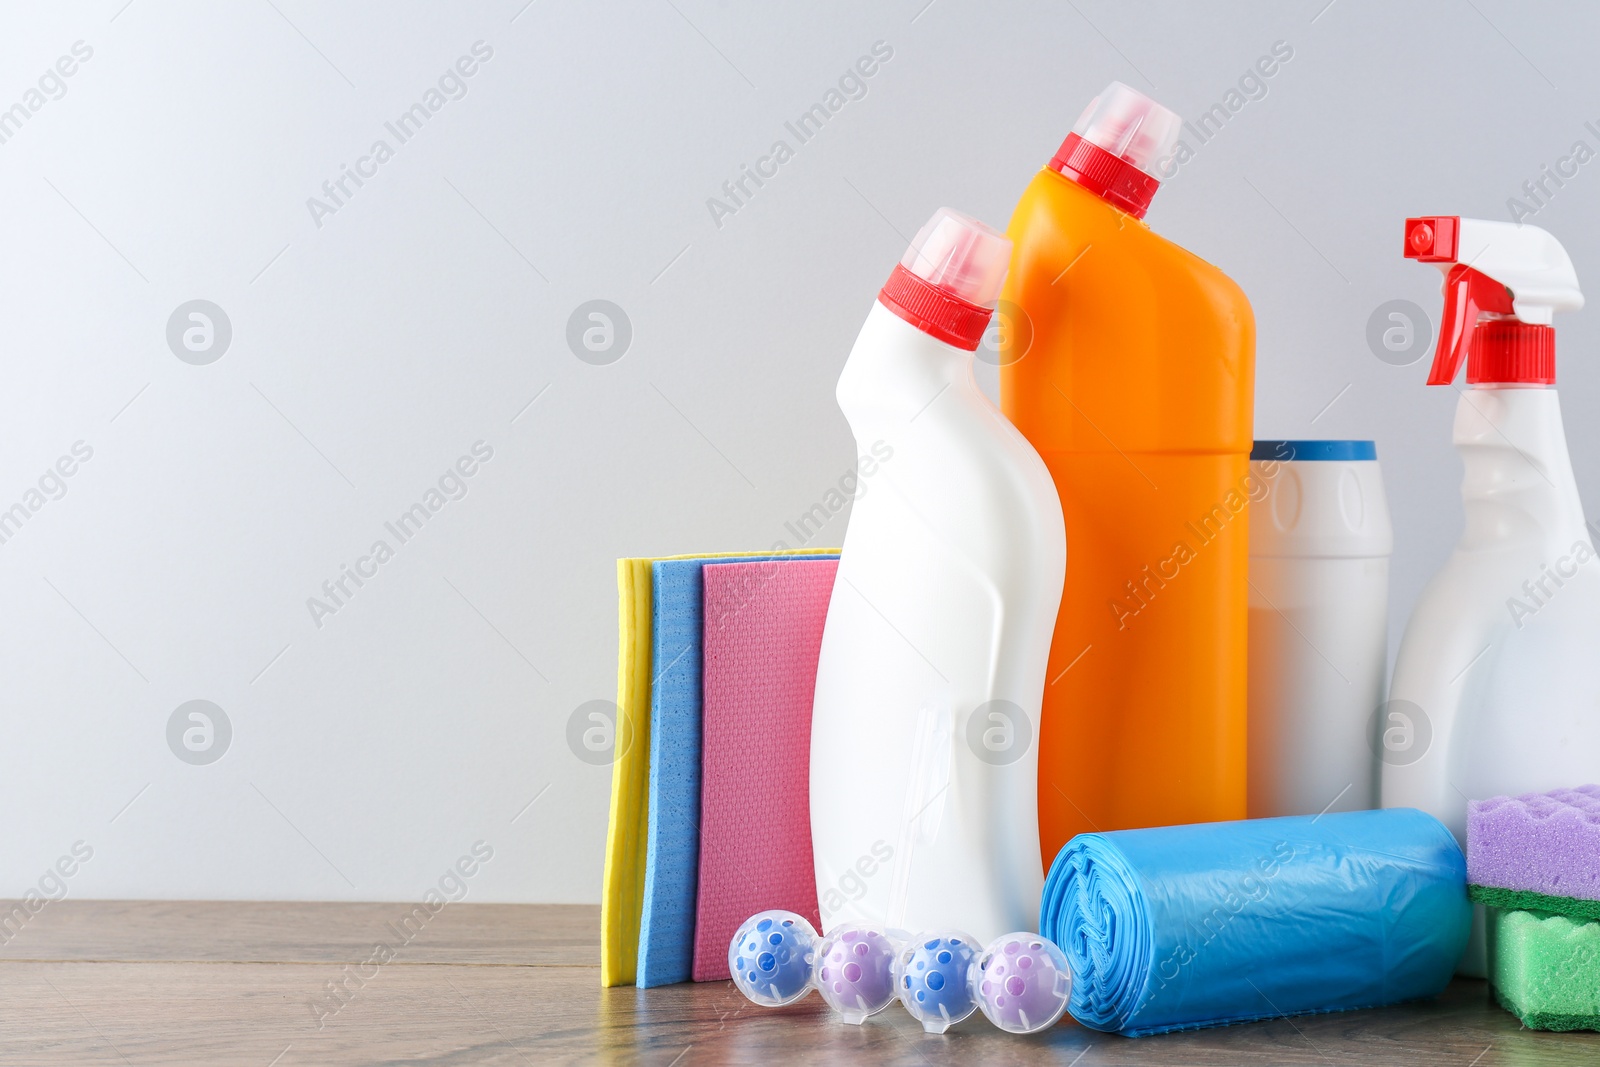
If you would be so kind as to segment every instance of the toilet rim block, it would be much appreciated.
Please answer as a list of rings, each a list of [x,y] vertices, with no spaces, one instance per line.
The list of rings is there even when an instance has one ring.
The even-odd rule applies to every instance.
[[[781,909],[772,909],[755,914],[741,925],[729,945],[730,973],[737,987],[753,1003],[768,1007],[781,1007],[802,999],[812,988],[812,967],[818,940],[814,927],[803,916]]]

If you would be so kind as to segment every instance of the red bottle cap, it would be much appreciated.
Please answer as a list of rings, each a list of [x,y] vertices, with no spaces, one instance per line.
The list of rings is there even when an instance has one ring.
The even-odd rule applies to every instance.
[[[977,220],[942,207],[921,230],[880,292],[879,301],[903,319],[942,342],[970,351],[976,349],[989,323],[1010,261],[1012,246],[1010,239]]]
[[[1144,217],[1160,183],[1137,167],[1125,162],[1099,146],[1082,139],[1077,133],[1070,133],[1051,161],[1050,167],[1137,218]]]
[[[1135,217],[1143,218],[1160,183],[1153,175],[1170,156],[1179,136],[1181,121],[1177,115],[1140,92],[1115,81],[1089,105],[1048,166]]]
[[[1555,331],[1553,326],[1527,324],[1514,319],[1483,321],[1473,334],[1465,379],[1470,383],[1527,384],[1552,385],[1555,381]]]

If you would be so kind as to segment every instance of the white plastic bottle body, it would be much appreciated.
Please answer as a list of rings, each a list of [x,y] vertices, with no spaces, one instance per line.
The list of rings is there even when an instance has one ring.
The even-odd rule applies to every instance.
[[[1568,456],[1557,393],[1553,388],[1468,388],[1458,404],[1453,439],[1463,458],[1465,529],[1451,557],[1426,587],[1413,613],[1398,652],[1386,710],[1392,736],[1405,742],[1382,750],[1382,802],[1385,807],[1415,806],[1441,819],[1464,845],[1467,800],[1584,784],[1600,778],[1600,564],[1596,561]],[[1483,973],[1482,942],[1476,936],[1462,967],[1468,973]]]
[[[1035,929],[1043,871],[1037,837],[1037,734],[1046,660],[1064,577],[1066,545],[1061,506],[1048,471],[1030,445],[979,390],[972,376],[972,354],[928,336],[876,302],[841,376],[837,395],[861,452],[882,459],[872,476],[860,480],[824,631],[816,683],[811,740],[810,806],[818,894],[825,929],[843,922],[874,922],[910,930],[958,926],[983,941],[1013,929]]]
[[[1376,763],[1369,729],[1373,714],[1383,701],[1387,655],[1387,612],[1389,565],[1388,558],[1308,559],[1254,557],[1250,560],[1249,631],[1249,817],[1258,818],[1366,809],[1378,805]]]
[[[1377,805],[1378,789],[1371,722],[1383,698],[1386,679],[1389,558],[1394,540],[1377,460],[1316,459],[1295,461],[1252,461],[1252,474],[1264,484],[1264,494],[1252,503],[1249,608],[1249,816],[1255,818],[1367,809]]]

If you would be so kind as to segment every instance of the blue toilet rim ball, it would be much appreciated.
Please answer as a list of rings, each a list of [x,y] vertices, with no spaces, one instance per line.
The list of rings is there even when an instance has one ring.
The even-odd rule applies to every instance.
[[[902,948],[895,961],[896,994],[907,1011],[931,1033],[940,1033],[971,1015],[978,1007],[969,985],[969,972],[982,946],[965,932],[947,930],[920,933]]]
[[[731,977],[738,988],[753,1003],[769,1007],[785,1006],[804,997],[812,989],[811,973],[818,935],[810,922],[796,913],[775,909],[753,915],[741,925],[730,942],[728,960]]]

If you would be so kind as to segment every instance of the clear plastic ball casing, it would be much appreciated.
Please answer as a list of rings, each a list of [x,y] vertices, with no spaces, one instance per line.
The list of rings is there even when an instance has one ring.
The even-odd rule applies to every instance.
[[[990,943],[978,957],[969,974],[970,992],[989,1020],[1002,1030],[1020,1034],[1034,1033],[1048,1028],[1056,1023],[1066,1008],[1071,990],[1071,979],[1066,958],[1053,942],[1035,933],[1018,932],[1001,936]]]
[[[823,998],[847,1023],[858,1024],[888,1006],[895,998],[893,967],[897,947],[880,928],[859,924],[844,924],[835,929],[818,944],[813,968],[813,981]]]
[[[896,994],[907,1011],[920,1022],[927,1033],[942,1033],[978,1010],[968,978],[979,953],[979,946],[969,935],[956,931],[921,933],[914,941],[902,948],[895,958],[894,973]]]
[[[812,988],[812,966],[818,936],[809,921],[795,913],[782,910],[768,910],[756,914],[742,924],[731,941],[728,955],[730,972],[737,987],[750,1001],[761,1006],[778,1007],[790,1004],[804,997]]]

